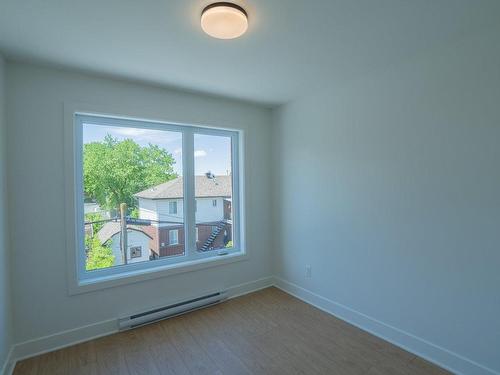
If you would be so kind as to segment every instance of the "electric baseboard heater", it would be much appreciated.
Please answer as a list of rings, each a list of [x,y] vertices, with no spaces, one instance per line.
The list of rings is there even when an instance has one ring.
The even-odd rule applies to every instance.
[[[226,290],[221,292],[216,292],[196,298],[185,301],[139,313],[127,317],[119,318],[118,322],[120,331],[130,329],[175,316],[191,311],[216,304],[228,298]]]

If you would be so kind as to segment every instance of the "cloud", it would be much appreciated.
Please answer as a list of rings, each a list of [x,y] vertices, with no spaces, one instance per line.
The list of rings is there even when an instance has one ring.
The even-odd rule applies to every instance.
[[[194,153],[194,157],[196,158],[200,157],[204,157],[207,156],[207,152],[204,150],[196,150]]]
[[[107,131],[113,135],[119,138],[131,138],[135,141],[141,144],[145,144],[149,143],[161,145],[166,148],[166,144],[174,142],[179,142],[183,139],[181,133],[177,132],[164,131],[160,130],[152,129],[135,128],[121,127],[108,127]]]
[[[122,127],[118,127],[114,129],[113,128],[114,132],[115,133],[126,136],[130,136],[134,137],[139,136],[146,134],[151,131],[147,129],[131,128]]]

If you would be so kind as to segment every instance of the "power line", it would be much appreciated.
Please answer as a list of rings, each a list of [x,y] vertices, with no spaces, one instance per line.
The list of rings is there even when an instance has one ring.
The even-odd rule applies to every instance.
[[[133,225],[142,225],[138,223],[141,221],[145,223],[147,222],[151,223],[162,224],[184,224],[184,222],[182,221],[167,221],[163,220],[143,219],[137,219],[129,217],[125,217],[127,222]],[[113,218],[100,220],[91,221],[87,221],[83,223],[86,225],[96,224],[99,223],[116,222],[120,222],[122,218],[116,217]],[[144,225],[150,225],[148,224],[141,224]]]

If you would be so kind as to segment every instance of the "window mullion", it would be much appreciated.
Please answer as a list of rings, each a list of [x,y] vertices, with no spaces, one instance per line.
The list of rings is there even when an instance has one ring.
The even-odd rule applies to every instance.
[[[183,133],[183,170],[184,192],[184,208],[185,242],[185,249],[187,257],[191,257],[195,255],[196,250],[195,227],[195,188],[194,165],[194,133],[192,129],[186,129]]]

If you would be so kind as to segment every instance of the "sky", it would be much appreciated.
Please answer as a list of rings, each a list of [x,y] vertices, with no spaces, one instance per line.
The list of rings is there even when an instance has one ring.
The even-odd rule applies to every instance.
[[[142,146],[146,146],[150,143],[158,146],[168,151],[173,156],[176,161],[173,167],[175,172],[179,175],[182,175],[182,134],[178,132],[137,128],[83,124],[83,143],[100,142],[108,134],[119,140],[131,139]],[[216,175],[226,175],[231,172],[231,142],[229,137],[195,134],[194,143],[195,155],[195,175],[202,175],[209,171]]]

